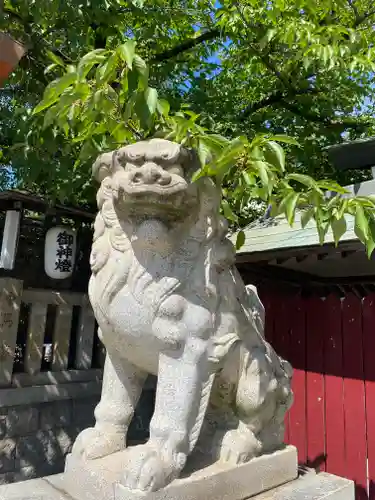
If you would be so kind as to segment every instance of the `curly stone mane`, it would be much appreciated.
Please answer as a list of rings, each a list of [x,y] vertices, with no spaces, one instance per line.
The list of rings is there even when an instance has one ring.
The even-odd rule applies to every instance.
[[[199,208],[183,223],[186,231],[181,231],[181,222],[171,226],[170,231],[181,233],[178,248],[172,249],[175,262],[174,271],[170,276],[163,277],[164,285],[163,295],[158,294],[159,305],[180,286],[184,286],[192,278],[191,274],[194,274],[195,286],[201,298],[213,300],[210,310],[214,310],[216,301],[216,274],[219,269],[234,264],[234,248],[225,237],[227,232],[227,223],[219,214],[220,196],[216,185],[209,178],[203,178],[197,181],[198,200]],[[137,260],[132,246],[137,223],[129,217],[125,210],[117,206],[118,177],[123,169],[123,165],[129,160],[133,161],[139,157],[124,149],[101,155],[93,166],[94,175],[101,184],[97,194],[98,213],[95,221],[92,250],[90,260],[93,278],[99,274],[106,284],[103,294],[103,302],[110,303],[125,283],[139,278],[143,271]],[[116,266],[107,265],[110,259],[116,259]],[[176,160],[182,154],[175,152]],[[200,268],[200,273],[192,271]],[[184,159],[188,156],[184,153]]]

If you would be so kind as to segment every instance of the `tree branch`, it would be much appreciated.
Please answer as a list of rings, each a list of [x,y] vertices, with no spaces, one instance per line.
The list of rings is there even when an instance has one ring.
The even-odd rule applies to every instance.
[[[221,30],[214,28],[194,38],[186,40],[180,44],[155,55],[151,58],[151,62],[163,62],[179,55],[199,45],[204,42],[217,38],[221,35]]]
[[[326,116],[322,116],[319,114],[308,110],[302,109],[297,105],[284,101],[280,102],[280,106],[305,119],[312,122],[321,123],[326,126],[330,128],[355,129],[361,130],[373,125],[373,122],[363,122],[355,121],[350,119],[338,120],[333,120]]]
[[[245,120],[248,116],[257,111],[263,108],[277,104],[283,101],[288,98],[309,94],[314,95],[323,92],[323,89],[310,88],[293,91],[283,91],[279,90],[272,93],[259,101],[250,104],[242,111],[241,121]]]
[[[375,9],[371,11],[358,17],[357,18],[354,24],[354,28],[356,28],[366,20],[375,15]]]
[[[283,83],[286,88],[292,88],[291,81],[286,77],[279,71],[269,55],[264,53],[255,46],[254,44],[247,40],[247,44],[250,48],[253,53],[257,56],[270,71],[274,73],[279,80]],[[253,29],[248,23],[238,3],[234,3],[235,6],[241,18],[243,23],[248,30]]]
[[[20,24],[23,26],[24,30],[27,35],[32,46],[29,48],[29,52],[37,44],[33,43],[34,35],[37,42],[41,42],[45,49],[46,48],[61,58],[65,63],[69,64],[73,61],[60,50],[56,48],[49,45],[42,36],[38,34],[34,34],[31,27],[31,23],[32,19],[25,19],[20,15],[12,10],[4,9],[3,12],[16,20]]]

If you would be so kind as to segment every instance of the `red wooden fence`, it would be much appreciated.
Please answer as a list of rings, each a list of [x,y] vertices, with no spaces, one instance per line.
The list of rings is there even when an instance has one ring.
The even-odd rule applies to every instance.
[[[342,299],[333,295],[323,298],[280,295],[261,292],[266,311],[266,336],[280,354],[291,362],[294,368],[293,388],[295,397],[294,403],[286,419],[286,442],[295,445],[298,450],[300,463],[354,480],[356,484],[356,500],[375,500],[375,294],[361,299],[351,293]]]

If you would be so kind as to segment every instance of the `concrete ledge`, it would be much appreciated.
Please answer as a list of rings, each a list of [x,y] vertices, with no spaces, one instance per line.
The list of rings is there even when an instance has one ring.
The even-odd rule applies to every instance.
[[[256,458],[247,463],[237,466],[219,462],[194,472],[187,476],[177,480],[163,490],[149,494],[135,493],[124,488],[120,483],[124,471],[128,467],[126,450],[102,459],[86,462],[79,460],[72,456],[67,457],[63,486],[65,491],[76,500],[194,500],[202,499],[223,500],[241,500],[295,479],[297,475],[297,453],[294,447],[289,446],[274,453]]]
[[[284,485],[252,497],[252,500],[354,500],[355,496],[353,482],[339,477],[324,473],[316,475],[310,474],[301,477]],[[7,486],[0,486],[0,500],[72,500],[72,498],[64,493],[63,488],[64,480],[63,475],[57,475],[46,478],[33,480]],[[213,498],[208,486],[203,497],[195,497],[195,500],[204,500]],[[94,500],[104,500],[104,497],[97,495]],[[233,496],[229,494],[228,500],[233,500]],[[167,500],[170,496],[165,495],[163,498]],[[181,496],[172,498],[187,498]],[[149,496],[144,496],[143,499],[151,497]]]
[[[56,372],[51,371],[43,372],[33,375],[26,373],[18,373],[13,375],[12,380],[12,387],[20,388],[21,387],[27,387],[45,385],[51,385],[67,383],[85,382],[94,381],[98,382],[102,380],[103,373],[103,369],[96,369],[82,370],[74,369],[72,370],[67,370]]]
[[[355,489],[353,481],[339,477],[326,473],[308,474],[299,478],[295,481],[262,494],[255,497],[254,500],[333,500],[355,500]]]
[[[0,486],[0,500],[72,500],[63,493],[57,489],[44,479],[35,479],[9,485]]]
[[[99,396],[101,392],[101,380],[96,380],[98,381],[70,383],[50,385],[4,389],[0,389],[0,408],[13,406],[28,405],[39,403],[70,399],[87,398],[91,396]]]

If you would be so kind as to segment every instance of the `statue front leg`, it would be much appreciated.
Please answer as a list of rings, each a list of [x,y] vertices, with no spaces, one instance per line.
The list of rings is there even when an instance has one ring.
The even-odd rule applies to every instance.
[[[84,459],[96,459],[125,449],[127,431],[147,375],[123,358],[119,357],[117,352],[107,352],[104,371],[101,399],[95,411],[96,422],[95,427],[87,429],[80,433],[73,447],[72,454],[80,456]]]
[[[168,352],[160,355],[155,409],[150,428],[150,438],[148,443],[129,449],[129,467],[125,474],[123,484],[130,489],[149,491],[155,491],[165,486],[178,477],[186,462],[187,457],[194,447],[199,434],[206,410],[214,377],[210,370],[207,351],[208,343],[200,338],[190,337],[186,342],[181,352]]]

